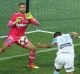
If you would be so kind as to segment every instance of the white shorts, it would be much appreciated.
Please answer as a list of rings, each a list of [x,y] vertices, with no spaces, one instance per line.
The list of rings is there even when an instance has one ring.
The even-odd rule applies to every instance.
[[[63,65],[64,67],[66,71],[66,72],[70,72],[74,71],[74,56],[72,54],[66,53],[62,53],[58,55],[55,60],[55,64],[54,64],[57,70],[58,69],[62,68]]]

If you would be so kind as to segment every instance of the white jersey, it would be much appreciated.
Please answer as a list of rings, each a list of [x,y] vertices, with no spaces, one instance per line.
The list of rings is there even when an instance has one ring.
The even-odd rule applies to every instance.
[[[62,35],[57,37],[53,39],[52,43],[56,42],[57,44],[58,50],[57,55],[61,53],[69,53],[73,55],[74,57],[74,48],[72,39],[70,35],[71,34],[62,34]]]

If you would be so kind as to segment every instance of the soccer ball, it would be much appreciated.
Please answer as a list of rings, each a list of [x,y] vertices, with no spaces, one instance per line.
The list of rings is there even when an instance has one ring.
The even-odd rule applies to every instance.
[[[28,41],[28,40],[26,36],[22,36],[18,41],[21,45],[25,45]]]

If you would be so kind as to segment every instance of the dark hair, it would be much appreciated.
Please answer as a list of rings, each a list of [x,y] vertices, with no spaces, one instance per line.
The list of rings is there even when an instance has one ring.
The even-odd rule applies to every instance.
[[[26,5],[26,3],[19,3],[18,6],[22,5]]]
[[[60,32],[55,32],[54,37],[54,38],[61,35],[63,34]]]

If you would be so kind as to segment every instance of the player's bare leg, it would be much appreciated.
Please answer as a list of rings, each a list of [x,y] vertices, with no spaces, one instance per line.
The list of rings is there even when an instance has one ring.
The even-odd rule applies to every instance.
[[[38,66],[34,65],[35,55],[35,51],[36,47],[30,42],[27,47],[29,49],[30,49],[29,62],[29,63],[28,67],[33,68],[40,68]]]
[[[55,69],[53,73],[54,74],[59,74],[60,70],[61,69]]]
[[[67,72],[67,74],[73,74],[73,72]]]
[[[6,48],[7,49],[9,46],[4,44],[2,47],[1,49],[0,47],[0,53],[4,52]]]

